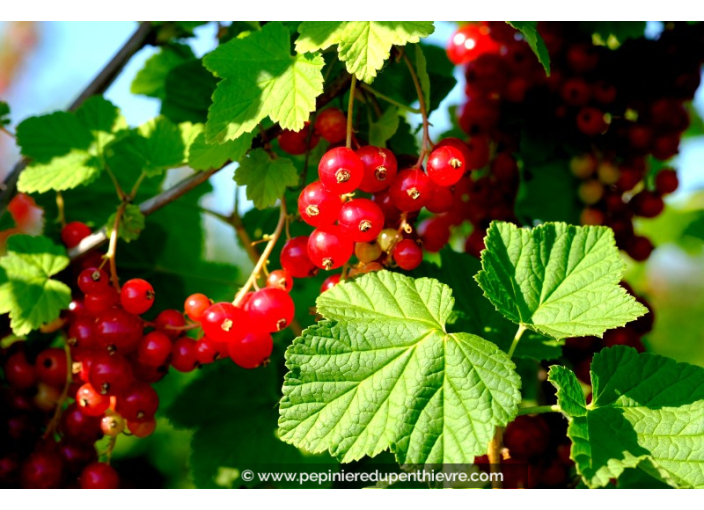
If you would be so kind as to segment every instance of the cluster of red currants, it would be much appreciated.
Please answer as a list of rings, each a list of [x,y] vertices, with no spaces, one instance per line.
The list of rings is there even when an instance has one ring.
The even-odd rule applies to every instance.
[[[471,143],[488,143],[496,153],[487,174],[505,182],[503,192],[482,193],[505,201],[492,200],[493,207],[500,215],[483,218],[468,216],[477,230],[483,229],[489,219],[506,219],[512,207],[518,180],[511,154],[518,152],[523,138],[551,141],[543,150],[546,159],[568,161],[573,174],[581,180],[576,199],[583,203],[582,224],[606,224],[614,229],[618,245],[637,261],[646,260],[654,248],[649,239],[634,232],[633,217],[653,218],[663,212],[663,195],[673,192],[678,185],[676,172],[666,168],[650,179],[651,158],[665,161],[677,154],[682,134],[690,122],[684,102],[692,99],[700,80],[699,68],[703,60],[704,29],[684,24],[668,24],[658,40],[630,39],[616,49],[594,44],[590,33],[581,30],[578,23],[539,22],[538,29],[549,51],[551,74],[547,77],[528,45],[514,29],[502,22],[482,22],[462,26],[453,36],[447,50],[449,58],[456,64],[465,66],[466,100],[459,113],[459,125],[471,137]],[[476,239],[467,241],[467,252],[474,253],[479,246],[480,231]],[[529,179],[533,170],[529,161],[525,161],[524,178]],[[663,69],[663,73],[650,73],[651,68]],[[499,178],[496,172],[507,172]]]

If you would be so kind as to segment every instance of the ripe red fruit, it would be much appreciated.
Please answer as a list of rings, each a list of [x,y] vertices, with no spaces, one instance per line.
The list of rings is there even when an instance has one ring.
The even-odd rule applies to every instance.
[[[77,404],[73,403],[66,408],[61,416],[60,428],[64,437],[87,443],[99,440],[103,435],[101,430],[99,417],[91,416],[86,415],[82,410],[80,410]]]
[[[452,186],[458,182],[462,177],[466,169],[466,165],[464,156],[460,150],[451,146],[444,146],[435,149],[430,155],[427,168],[429,178],[437,185],[447,187]]]
[[[8,357],[4,367],[5,377],[10,386],[17,389],[26,389],[32,387],[36,384],[37,378],[35,367],[27,361],[26,357],[23,351],[19,351]]]
[[[78,288],[85,294],[100,294],[108,291],[110,282],[107,274],[102,269],[94,268],[88,268],[81,271],[78,278]]]
[[[482,136],[474,136],[463,146],[466,146],[466,152],[463,152],[465,157],[465,163],[468,170],[476,170],[482,168],[488,164],[490,156],[489,138]]]
[[[115,307],[100,313],[96,318],[94,329],[94,334],[95,344],[101,349],[106,349],[109,353],[117,352],[124,354],[134,350],[142,337],[143,329],[143,324],[140,318],[125,311],[117,307]]]
[[[422,249],[416,242],[410,239],[403,239],[395,245],[393,252],[393,256],[394,260],[399,267],[405,270],[412,270],[419,266],[422,261]]]
[[[318,113],[314,124],[315,132],[331,144],[335,144],[343,141],[346,137],[346,124],[347,120],[345,114],[337,108],[329,108]]]
[[[135,436],[141,438],[147,437],[155,431],[156,427],[156,421],[153,419],[148,421],[142,422],[127,422],[127,426],[131,433]]]
[[[118,398],[117,403],[116,411],[120,413],[127,421],[138,422],[151,420],[154,416],[159,406],[159,399],[157,393],[149,384],[142,382],[135,382]]]
[[[243,368],[248,369],[252,369],[261,365],[267,361],[273,349],[273,341],[271,335],[267,333],[249,333],[242,338],[230,344],[229,349],[230,356],[234,363]]]
[[[375,240],[384,225],[384,216],[382,211],[379,206],[369,199],[363,198],[357,198],[345,203],[341,209],[338,223],[345,235],[355,242],[370,242]]]
[[[481,253],[485,248],[484,238],[487,233],[481,229],[475,229],[468,237],[465,243],[465,252],[476,257],[477,258],[481,258]]]
[[[286,270],[281,269],[272,271],[267,278],[267,287],[276,288],[284,290],[287,292],[291,292],[293,285],[293,279]]]
[[[283,247],[280,256],[280,261],[282,268],[288,272],[293,278],[303,278],[315,276],[318,270],[311,260],[308,254],[308,248],[309,236],[298,236],[288,240]]]
[[[160,331],[153,331],[142,337],[137,346],[137,359],[139,363],[147,366],[156,367],[164,365],[172,351],[172,342],[166,334]]]
[[[142,279],[132,279],[123,284],[120,294],[120,301],[124,309],[128,312],[135,315],[139,315],[144,313],[150,309],[154,302],[155,294],[153,287],[150,283]]]
[[[426,198],[430,191],[430,180],[426,174],[421,170],[412,168],[399,172],[391,186],[389,192],[393,203],[399,210],[408,212],[420,210],[425,205]]]
[[[501,47],[490,35],[492,31],[488,26],[476,24],[466,24],[459,28],[454,34],[449,42],[446,50],[449,59],[453,64],[458,65],[465,64],[475,59],[485,53],[491,53],[498,52]]]
[[[364,166],[364,177],[359,187],[363,191],[369,193],[375,193],[383,190],[389,187],[397,172],[398,166],[395,155],[388,149],[371,146],[364,146],[356,151]]]
[[[293,319],[295,310],[293,301],[289,294],[283,289],[267,287],[256,291],[246,304],[245,310],[249,317],[250,324],[254,331],[270,333],[281,331],[287,327]]]
[[[319,180],[306,186],[300,194],[298,200],[298,209],[303,221],[312,226],[316,227],[333,224],[336,221],[343,203],[338,193],[330,190],[323,185]]]
[[[299,131],[283,130],[278,136],[278,142],[281,149],[285,152],[292,155],[300,155],[305,153],[309,147],[311,149],[318,145],[319,137],[315,132],[311,133],[310,128],[307,122],[304,127]],[[310,142],[307,141],[310,135]]]
[[[111,308],[119,303],[119,295],[113,287],[108,287],[107,290],[98,294],[86,294],[83,301],[84,307],[87,312],[92,315],[96,315]]]
[[[586,135],[591,137],[603,133],[609,127],[604,117],[604,113],[599,109],[594,107],[586,106],[581,109],[577,116],[577,126],[580,131]]]
[[[110,397],[106,395],[102,395],[95,390],[88,382],[79,387],[75,395],[76,404],[81,411],[88,416],[102,416],[109,407],[110,405]]]
[[[196,346],[196,341],[187,337],[181,337],[173,343],[171,358],[170,363],[175,369],[181,372],[189,372],[195,369],[198,365]]]
[[[324,186],[333,192],[339,195],[353,192],[358,188],[364,177],[364,166],[360,158],[351,149],[344,147],[340,147],[329,150],[321,159],[318,168],[320,180]]]
[[[86,465],[97,460],[97,453],[94,445],[73,441],[68,441],[64,439],[56,445],[56,449],[63,462],[63,465],[70,477],[77,476]]]
[[[678,176],[676,171],[672,169],[662,169],[655,177],[655,187],[658,193],[662,195],[668,194],[674,192],[678,188],[679,184]]]
[[[85,238],[91,234],[91,230],[88,226],[81,222],[70,222],[61,230],[61,239],[68,249],[75,247]]]
[[[436,185],[431,183],[431,188],[426,200],[425,206],[431,213],[440,214],[448,211],[451,209],[454,202],[454,195],[450,188]]]
[[[184,310],[191,320],[198,322],[202,320],[205,311],[212,303],[210,299],[203,294],[196,293],[189,296],[186,300],[184,306]]]
[[[493,131],[500,118],[500,114],[499,103],[486,97],[485,94],[468,96],[467,101],[461,108],[458,121],[460,128],[470,136],[488,135]],[[468,161],[468,168],[472,168]]]
[[[21,486],[26,489],[43,489],[58,488],[61,482],[63,475],[63,463],[61,458],[57,453],[46,451],[40,451],[30,455],[25,461],[22,466],[20,476]]]
[[[35,361],[35,371],[38,379],[48,385],[63,387],[67,379],[67,365],[66,354],[63,349],[55,348],[48,348],[39,353]]]
[[[155,326],[157,330],[162,332],[174,340],[176,338],[183,332],[179,329],[186,325],[186,322],[183,314],[177,310],[173,309],[167,309],[158,314],[155,320]]]
[[[512,457],[530,457],[543,453],[549,444],[550,436],[550,430],[548,425],[541,416],[530,416],[524,415],[518,417],[511,423],[507,427],[504,433],[504,444],[509,450]]]
[[[80,485],[81,489],[115,489],[119,488],[119,478],[115,470],[110,466],[104,463],[94,462],[83,469],[79,478]]]
[[[208,337],[205,336],[196,342],[196,357],[199,364],[204,365],[209,364],[228,356],[228,344],[216,342]]]
[[[111,355],[105,354],[99,354],[93,358],[88,378],[93,388],[103,395],[120,395],[129,387],[133,380],[133,374],[131,366],[123,357],[118,354]]]
[[[616,98],[617,94],[617,89],[613,84],[603,81],[598,81],[594,86],[593,91],[593,95],[597,102],[604,104],[609,104],[614,102]]]
[[[220,302],[210,306],[205,312],[201,322],[205,335],[217,342],[228,343],[240,338],[245,334],[249,327],[249,320],[247,315],[243,309],[235,306],[231,303],[225,302]]]
[[[633,236],[625,242],[625,252],[635,261],[640,262],[647,260],[654,249],[652,242],[647,237],[641,236]]]
[[[450,222],[444,217],[435,216],[426,219],[418,225],[417,231],[423,243],[423,248],[430,253],[437,253],[449,242],[450,236]]]
[[[341,274],[333,274],[325,279],[322,284],[320,290],[321,295],[325,291],[329,290],[335,286],[340,282]]]
[[[401,213],[393,203],[388,189],[387,189],[372,195],[372,201],[379,206],[387,222],[391,222],[397,220]]]
[[[588,103],[592,93],[590,85],[586,83],[586,81],[578,77],[566,79],[561,88],[561,97],[565,103],[571,106],[582,106]]]
[[[585,73],[595,68],[599,61],[599,55],[595,46],[590,43],[583,43],[579,44],[574,44],[570,46],[567,52],[567,57],[568,63],[573,70],[579,73]]]
[[[332,225],[330,226],[316,229],[310,236],[308,242],[308,254],[312,262],[318,267],[327,270],[331,270],[340,267],[346,263],[352,255],[354,247],[352,242],[339,226]]]
[[[664,203],[661,196],[653,192],[646,190],[644,190],[634,196],[629,203],[629,206],[633,213],[644,218],[653,218],[659,215],[664,209]]]

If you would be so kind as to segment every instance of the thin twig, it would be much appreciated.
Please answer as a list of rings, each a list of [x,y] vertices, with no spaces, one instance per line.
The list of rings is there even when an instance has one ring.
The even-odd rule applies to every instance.
[[[116,254],[118,235],[119,226],[127,204],[126,202],[122,202],[118,208],[116,214],[110,237],[110,239],[108,251],[105,256],[105,259],[109,260],[112,284],[116,291],[120,291],[119,279],[117,275],[116,260]]]
[[[422,116],[423,134],[420,153],[416,167],[420,167],[424,160],[431,145],[429,133],[429,124],[424,95],[421,85],[416,72],[410,60],[404,52],[402,57],[408,68],[414,84],[418,98],[420,107],[420,112]]]
[[[365,83],[360,83],[359,86],[364,90],[370,93],[374,96],[397,107],[412,113],[416,114],[420,114],[423,112],[419,109],[417,109],[399,102],[388,96],[374,89],[370,86]]]
[[[61,226],[62,228],[66,226],[65,211],[65,206],[64,202],[63,195],[60,191],[56,191],[56,202],[58,213],[57,217],[57,221]]]
[[[354,100],[356,85],[356,76],[352,75],[350,87],[347,117],[346,144],[346,148],[351,148],[352,137],[353,127],[353,114]]]

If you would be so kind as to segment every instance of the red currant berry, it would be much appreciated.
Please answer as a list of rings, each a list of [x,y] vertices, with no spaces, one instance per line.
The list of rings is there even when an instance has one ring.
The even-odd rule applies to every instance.
[[[364,177],[359,187],[363,191],[369,193],[376,193],[385,189],[392,183],[398,171],[397,160],[393,153],[388,149],[371,146],[365,146],[355,151],[364,165]]]
[[[338,223],[346,236],[354,242],[370,242],[375,240],[384,225],[384,216],[382,211],[379,206],[372,201],[364,198],[357,198],[345,203],[340,212]]]
[[[229,355],[227,344],[216,342],[205,335],[204,337],[197,341],[196,348],[196,356],[199,364],[204,365],[212,363]]]
[[[293,319],[295,310],[293,300],[285,290],[276,288],[266,288],[256,291],[247,304],[245,310],[249,316],[249,321],[254,331],[270,333],[281,331],[289,325]]]
[[[271,335],[267,333],[248,333],[248,334],[229,345],[229,350],[230,358],[239,366],[246,369],[252,369],[258,367],[266,362],[271,354],[273,349],[273,341]]]
[[[118,354],[113,355],[103,354],[94,357],[91,365],[89,375],[89,381],[93,387],[102,395],[120,395],[129,387],[133,380],[133,374],[131,366],[123,357]]]
[[[288,272],[293,278],[305,278],[317,275],[317,268],[310,259],[308,253],[309,236],[300,236],[289,239],[285,244],[282,249],[280,257],[280,261],[282,268]]]
[[[444,217],[437,216],[426,219],[418,225],[417,231],[423,243],[423,248],[430,253],[437,253],[449,242],[450,236],[450,222]]]
[[[153,419],[148,421],[142,422],[127,422],[127,426],[131,433],[135,436],[141,438],[147,437],[155,431],[156,427],[156,421]]]
[[[134,378],[139,381],[151,384],[158,382],[164,378],[168,372],[168,364],[163,364],[159,366],[151,366],[140,363],[138,359],[132,358],[132,366]]]
[[[571,106],[583,106],[589,102],[592,94],[591,86],[583,79],[578,77],[566,79],[562,86],[561,97],[565,103]]]
[[[388,189],[386,189],[371,196],[372,201],[379,206],[387,222],[392,222],[398,219],[401,214],[401,212],[394,204]]]
[[[179,328],[185,327],[186,323],[183,313],[180,312],[174,309],[167,309],[158,314],[155,320],[155,325],[156,329],[173,339],[177,338],[182,332]]]
[[[107,310],[97,315],[94,330],[94,336],[96,344],[99,348],[104,349],[111,353],[116,352],[124,354],[134,350],[142,337],[143,329],[143,324],[140,318],[116,307]]]
[[[249,327],[249,320],[247,315],[243,309],[235,306],[232,303],[224,302],[212,304],[205,312],[201,322],[205,335],[217,342],[224,343],[228,343],[242,337]]]
[[[159,399],[157,393],[149,384],[142,382],[134,382],[131,387],[117,399],[117,404],[116,411],[122,415],[127,421],[135,422],[148,421],[154,417],[159,405]]]
[[[74,318],[89,315],[89,314],[85,308],[83,301],[75,299],[69,303],[68,310],[68,315],[71,320]]]
[[[66,354],[63,349],[55,348],[50,348],[40,352],[35,361],[35,370],[38,380],[48,385],[62,387],[65,385],[67,378],[67,365]]]
[[[138,362],[144,365],[152,367],[158,367],[164,365],[172,351],[172,342],[166,334],[160,331],[154,331],[145,335],[139,342],[137,346],[137,358]]]
[[[88,382],[79,387],[75,395],[76,404],[81,411],[88,416],[102,416],[110,406],[110,397],[106,395],[102,395],[95,390]]]
[[[340,147],[329,150],[321,159],[318,168],[319,172],[319,178],[323,185],[331,191],[339,195],[350,193],[354,191],[358,188],[364,177],[364,166],[360,158],[351,149],[343,147]]]
[[[92,315],[96,315],[113,307],[119,303],[119,295],[115,289],[109,286],[107,291],[99,294],[86,294],[84,297],[84,306],[87,312]]]
[[[70,222],[61,230],[61,238],[66,247],[70,249],[76,247],[81,241],[92,233],[90,228],[82,222]]]
[[[603,81],[598,81],[594,86],[593,94],[596,101],[603,104],[610,104],[614,102],[616,98],[617,94],[617,89],[613,84]]]
[[[447,47],[447,53],[448,57],[453,64],[458,65],[465,64],[475,59],[485,53],[498,53],[501,47],[490,35],[491,31],[487,25],[467,24],[458,29],[452,37]]]
[[[430,155],[427,169],[429,178],[436,184],[440,186],[449,187],[457,183],[463,177],[466,167],[462,151],[450,146],[436,148]]]
[[[87,268],[80,272],[78,279],[78,288],[85,294],[99,294],[107,292],[109,288],[109,277],[103,270],[96,268]]]
[[[507,427],[504,433],[504,444],[509,450],[513,457],[531,457],[543,453],[549,444],[550,436],[550,429],[548,425],[541,416],[528,416],[524,415],[518,417],[511,423]]]
[[[393,256],[394,260],[399,267],[405,270],[412,270],[419,266],[422,261],[422,250],[415,241],[408,239],[404,239],[397,243],[393,251]]]
[[[77,476],[86,465],[97,460],[97,453],[94,445],[73,441],[62,440],[57,446],[57,452],[62,459],[65,468],[70,477]]]
[[[189,372],[195,369],[198,365],[196,349],[196,341],[187,337],[181,337],[175,341],[173,345],[170,364],[177,370],[181,372]]]
[[[26,489],[45,489],[58,488],[62,480],[63,474],[63,463],[61,457],[56,453],[45,451],[40,451],[30,455],[25,461],[22,466],[20,476],[21,486]]]
[[[629,203],[629,206],[633,213],[644,218],[653,218],[661,214],[664,209],[664,202],[661,196],[653,192],[646,190],[644,190],[634,196]]]
[[[66,408],[61,416],[60,428],[64,437],[86,443],[98,441],[102,436],[102,432],[100,426],[100,417],[88,416],[80,409],[75,402]]]
[[[391,185],[389,192],[393,203],[399,210],[408,212],[420,210],[424,205],[430,190],[430,180],[422,170],[418,169],[409,169],[399,172]]]
[[[96,462],[85,467],[81,473],[79,480],[81,489],[119,489],[119,478],[115,470],[107,464]]]
[[[316,147],[319,141],[319,137],[315,132],[311,133],[308,121],[300,131],[284,130],[278,135],[278,140],[280,148],[285,152],[292,155],[299,155],[303,154],[309,149]]]
[[[267,278],[267,287],[273,288],[277,288],[290,292],[293,286],[293,279],[286,270],[273,270]]]
[[[306,186],[298,197],[298,208],[303,221],[312,226],[316,227],[333,224],[336,221],[342,206],[342,201],[338,193],[328,190],[319,180]]]
[[[88,382],[89,380],[90,369],[95,358],[102,353],[94,349],[86,348],[72,348],[72,359],[74,367],[73,368],[74,370],[79,369],[78,374],[80,381]]]
[[[7,360],[4,367],[5,378],[10,386],[17,389],[27,389],[32,387],[36,384],[37,378],[35,367],[27,361],[24,352],[18,351],[10,356]]]
[[[672,193],[677,190],[679,183],[676,170],[670,169],[663,169],[655,176],[655,187],[658,193],[662,195]]]
[[[184,310],[186,314],[192,320],[198,322],[202,320],[205,310],[212,305],[211,300],[203,294],[196,293],[189,296],[186,300],[184,306]]]
[[[120,301],[123,308],[128,312],[135,315],[139,315],[144,313],[150,309],[154,302],[155,294],[153,287],[150,283],[142,279],[133,279],[126,282],[122,287],[120,294]]]
[[[340,110],[336,108],[329,108],[318,113],[316,118],[314,127],[316,133],[331,144],[335,144],[343,141],[346,137],[346,124],[347,120],[345,114]]]
[[[377,242],[359,242],[355,244],[355,255],[359,260],[360,262],[367,263],[372,262],[378,259],[382,254],[381,248]]]
[[[437,214],[443,213],[448,211],[451,209],[454,202],[454,196],[452,191],[448,188],[431,183],[430,190],[427,196],[425,206],[430,212]]]
[[[577,126],[580,131],[586,135],[592,137],[602,133],[609,127],[604,117],[604,113],[600,109],[588,106],[581,109],[577,116]]]
[[[101,418],[101,430],[105,436],[114,437],[122,433],[125,427],[125,421],[123,417],[119,414],[110,412],[111,413]]]
[[[348,261],[353,252],[353,243],[342,230],[339,226],[332,225],[330,226],[316,229],[310,236],[308,242],[308,254],[312,262],[318,267],[327,270],[331,270],[342,266]]]
[[[480,229],[475,229],[468,237],[465,243],[465,252],[477,258],[481,258],[481,253],[485,248],[484,238],[486,234],[486,232]]]
[[[642,262],[648,259],[654,249],[652,242],[647,237],[641,236],[632,236],[625,244],[625,251],[632,259],[638,262]]]
[[[320,289],[321,294],[326,291],[329,290],[335,286],[340,282],[341,274],[335,274],[326,278],[323,282]]]

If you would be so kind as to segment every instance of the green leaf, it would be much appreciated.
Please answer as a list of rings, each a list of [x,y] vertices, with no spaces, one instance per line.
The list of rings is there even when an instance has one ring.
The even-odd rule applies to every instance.
[[[212,102],[211,98],[215,90],[218,81],[203,65],[202,60],[193,60],[177,66],[170,71],[166,77],[164,85],[164,92],[165,96],[162,103],[161,113],[176,123],[185,122],[204,123],[207,119],[208,110]]]
[[[507,23],[522,33],[526,41],[533,51],[544,68],[547,75],[550,76],[550,57],[547,48],[543,39],[537,30],[537,21],[507,21]]]
[[[511,223],[492,222],[485,240],[486,249],[482,253],[482,270],[475,276],[486,296],[505,317],[534,331],[558,339],[577,336],[601,336],[605,330],[622,326],[647,312],[647,308],[640,304],[619,285],[625,266],[616,247],[612,230],[606,227],[585,226],[578,227],[560,223],[547,223],[531,229],[517,227]]]
[[[10,108],[8,104],[4,101],[0,101],[0,127],[6,126],[10,124],[10,117],[9,119],[10,112]]]
[[[179,125],[175,124],[165,117],[161,116],[147,122],[123,138],[110,145],[107,154],[107,160],[110,167],[115,173],[119,173],[128,167],[133,168],[138,168],[148,176],[156,176],[171,168],[175,168],[186,164],[187,149],[192,136],[192,126],[188,123]]]
[[[234,179],[239,186],[246,186],[246,197],[251,200],[258,209],[264,209],[275,204],[278,199],[282,197],[287,187],[297,186],[299,179],[296,169],[291,160],[284,158],[271,159],[264,149],[257,149],[249,153],[247,158],[243,159],[235,172]]]
[[[400,121],[397,108],[391,105],[382,115],[381,117],[370,125],[369,132],[369,144],[378,147],[385,147],[388,140],[395,134],[399,127]]]
[[[63,247],[54,244],[47,237],[34,237],[26,235],[13,235],[7,239],[7,254],[0,259],[0,313],[10,313],[11,329],[15,334],[22,336],[37,328],[58,318],[61,311],[67,308],[71,300],[71,290],[66,284],[50,278],[68,266],[69,260]]]
[[[401,464],[471,463],[475,456],[485,453],[496,426],[503,426],[515,416],[520,398],[520,380],[510,359],[492,343],[467,333],[449,334],[444,330],[454,302],[449,287],[429,278],[415,279],[391,272],[379,272],[347,281],[324,293],[317,300],[317,311],[327,319],[309,328],[286,350],[287,372],[280,409],[279,429],[282,440],[314,452],[328,451],[344,463],[390,449]]]
[[[235,140],[227,141],[221,144],[207,144],[202,127],[193,127],[198,133],[189,148],[188,161],[188,165],[195,170],[206,170],[223,167],[228,161],[233,162],[238,161],[244,157],[251,145],[254,135],[251,133],[244,134]]]
[[[371,83],[390,55],[391,47],[420,42],[420,38],[429,36],[435,29],[432,21],[306,21],[299,26],[298,31],[300,35],[296,41],[296,50],[299,54],[319,50],[323,50],[334,44],[338,45],[339,59],[346,63],[347,70],[365,83]]]
[[[134,204],[130,204],[125,207],[118,229],[118,237],[127,242],[137,240],[141,232],[145,227],[145,217],[141,212],[139,206]],[[116,212],[107,220],[107,235],[110,236],[112,232],[116,217]]]
[[[589,33],[597,34],[601,37],[603,41],[608,43],[609,38],[613,36],[620,44],[628,39],[643,37],[646,26],[646,21],[582,21],[579,26],[585,31]]]
[[[421,44],[415,44],[415,62],[416,72],[423,92],[424,100],[426,105],[430,105],[431,89],[431,84],[427,69],[427,62]]]
[[[541,163],[527,160],[523,152],[524,161],[520,185],[515,207],[517,217],[523,220],[523,224],[533,224],[537,220],[542,222],[551,221],[563,221],[574,224],[578,224],[583,206],[577,198],[577,191],[579,182],[568,169],[568,161],[564,159],[552,158],[549,162]]]
[[[167,411],[167,415],[175,426],[195,429],[191,444],[190,466],[195,484],[200,488],[215,488],[225,486],[255,486],[257,481],[245,481],[236,476],[226,476],[235,470],[292,471],[301,464],[314,462],[328,469],[334,468],[329,457],[306,455],[276,437],[276,405],[279,395],[280,380],[274,364],[254,370],[244,370],[236,366],[227,359],[214,365],[205,367],[199,377],[186,387]],[[204,399],[204,395],[221,395],[216,399]],[[227,381],[228,391],[222,392],[223,381]],[[276,485],[288,486],[290,482]]]
[[[130,90],[133,94],[139,94],[164,100],[166,95],[165,88],[165,82],[170,71],[179,65],[195,59],[193,52],[188,45],[175,43],[166,46],[162,46],[157,53],[156,53],[145,62],[144,66],[136,75],[131,85]]]
[[[701,447],[704,437],[704,369],[648,353],[638,354],[634,348],[619,346],[603,350],[595,355],[591,367],[593,402],[587,406],[575,374],[564,367],[551,367],[548,379],[558,390],[558,402],[569,421],[568,435],[573,442],[571,455],[584,482],[591,487],[600,487],[619,477],[628,468],[639,468],[652,477],[663,480],[671,486],[685,488],[704,488],[704,451]]]
[[[203,59],[205,66],[218,77],[222,78],[213,95],[213,103],[209,110],[205,136],[208,142],[234,140],[244,133],[251,132],[267,115],[285,129],[300,130],[316,107],[315,100],[323,91],[323,72],[324,60],[319,54],[291,55],[289,31],[280,22],[272,22],[265,25],[261,31],[255,32],[242,39],[234,39],[220,46]]]
[[[20,174],[18,185],[20,191],[30,193],[36,192],[41,193],[51,190],[62,191],[75,188],[80,185],[89,183],[98,177],[104,165],[103,160],[105,147],[116,138],[116,133],[126,128],[126,123],[117,108],[108,101],[99,96],[95,96],[88,99],[75,113],[57,112],[39,117],[32,117],[22,122],[17,129],[17,139],[23,155],[34,161]]]
[[[387,147],[392,150],[396,154],[417,155],[418,151],[417,139],[416,138],[411,131],[411,125],[403,118],[399,117],[399,126],[393,136],[388,140]]]

